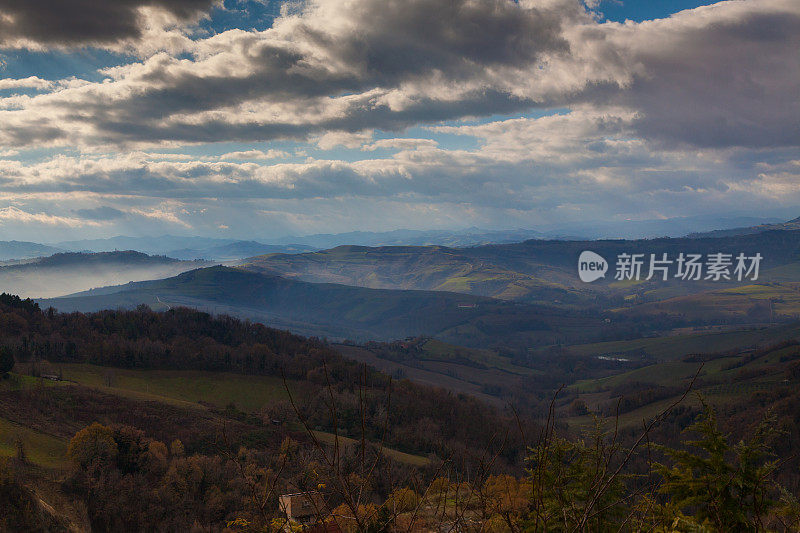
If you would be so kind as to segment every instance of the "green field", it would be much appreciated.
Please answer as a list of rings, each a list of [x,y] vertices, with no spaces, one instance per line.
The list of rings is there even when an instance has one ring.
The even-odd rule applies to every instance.
[[[8,388],[43,386],[57,386],[74,383],[100,390],[104,392],[143,401],[156,401],[186,408],[205,409],[207,405],[223,408],[232,403],[238,408],[248,412],[255,412],[277,401],[289,399],[282,379],[268,376],[254,376],[228,373],[193,371],[143,370],[120,369],[84,364],[60,364],[53,367],[63,372],[64,381],[56,383],[27,376],[14,375],[14,379],[0,386]],[[15,443],[18,438],[22,438],[28,458],[37,465],[52,468],[64,466],[67,441],[29,429],[9,421],[0,419],[0,456],[10,456],[16,453]],[[385,448],[386,455],[400,462],[420,466],[430,462],[427,458]],[[296,398],[304,396],[311,387],[306,383],[288,381],[291,393]],[[321,442],[332,443],[335,435],[322,432],[315,432]],[[340,436],[343,442],[350,444],[357,441]]]
[[[430,463],[429,459],[422,456],[410,454],[384,447],[383,451],[385,455],[399,462],[416,466],[424,466]],[[315,437],[322,443],[332,445],[336,442],[337,436],[332,433],[317,431],[312,431]],[[359,440],[339,435],[338,438],[340,445],[352,446],[361,444]]]
[[[743,349],[793,338],[800,338],[800,325],[793,323],[787,325],[767,328],[749,329],[718,333],[702,333],[606,342],[568,346],[569,352],[579,355],[598,355],[642,352],[653,358],[663,360],[678,359],[688,354],[720,352],[735,349]]]
[[[289,399],[282,379],[274,377],[195,371],[139,370],[108,368],[85,364],[66,364],[60,366],[65,380],[96,388],[111,389],[117,392],[132,393],[143,399],[150,397],[157,397],[183,403],[207,403],[221,408],[233,403],[239,408],[245,411],[256,411],[276,401]],[[293,394],[300,394],[305,390],[306,385],[291,381],[290,385]]]
[[[64,466],[67,446],[67,441],[62,439],[27,428],[10,421],[0,418],[0,456],[8,457],[16,456],[17,452],[16,444],[18,440],[22,442],[27,459],[37,465],[49,468],[59,468]]]
[[[626,384],[640,383],[655,386],[688,388],[693,377],[697,374],[698,380],[693,390],[684,398],[684,405],[699,406],[699,394],[713,405],[747,402],[750,395],[759,392],[768,392],[780,387],[797,386],[787,380],[786,369],[796,361],[800,360],[800,353],[797,346],[784,347],[753,358],[751,351],[739,355],[714,359],[703,364],[677,361],[667,361],[608,377],[577,382],[567,389],[576,394],[592,409],[614,401],[611,391],[616,387],[623,389]],[[641,406],[619,416],[620,428],[637,425],[656,416],[679,399],[680,394]],[[591,416],[575,416],[564,418],[569,425],[576,428],[585,427],[593,422]]]
[[[663,314],[678,315],[694,320],[702,320],[712,317],[719,319],[745,319],[757,316],[764,320],[773,320],[779,317],[800,317],[800,285],[796,282],[778,282],[772,281],[666,298],[661,300],[642,304],[630,309],[617,311],[641,314]],[[797,267],[788,265],[783,268],[784,276],[790,276]]]
[[[598,392],[619,385],[627,383],[648,383],[656,385],[673,385],[692,378],[697,372],[700,367],[700,363],[690,363],[679,361],[670,361],[636,369],[631,371],[603,378],[579,381],[570,386],[569,389],[582,393]],[[720,375],[722,367],[740,359],[737,357],[731,358],[722,358],[705,363],[699,377],[705,377],[713,374]]]

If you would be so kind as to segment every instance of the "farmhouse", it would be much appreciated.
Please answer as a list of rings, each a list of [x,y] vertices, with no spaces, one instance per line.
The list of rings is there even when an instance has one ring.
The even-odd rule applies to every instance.
[[[313,492],[301,492],[282,495],[279,498],[279,510],[284,513],[289,520],[303,524],[309,524],[317,522],[320,517],[326,516],[325,509],[325,503],[320,493],[311,491]]]

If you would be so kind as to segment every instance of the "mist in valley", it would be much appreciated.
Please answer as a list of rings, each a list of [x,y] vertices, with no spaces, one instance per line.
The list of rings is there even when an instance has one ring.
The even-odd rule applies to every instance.
[[[113,252],[96,254],[59,254],[30,262],[0,267],[0,292],[14,293],[24,298],[50,298],[67,295],[95,288],[125,284],[131,282],[168,278],[190,270],[210,265],[203,261],[180,261],[165,257],[155,257],[133,252]]]

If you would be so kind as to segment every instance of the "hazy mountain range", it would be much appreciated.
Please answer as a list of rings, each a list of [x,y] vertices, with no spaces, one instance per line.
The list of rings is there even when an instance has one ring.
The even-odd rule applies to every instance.
[[[277,244],[299,244],[321,249],[327,249],[342,245],[379,246],[418,246],[435,245],[453,247],[463,247],[520,242],[531,239],[585,240],[604,239],[636,239],[662,237],[680,237],[694,232],[779,223],[783,219],[774,217],[750,217],[746,216],[722,217],[715,215],[701,215],[699,216],[644,220],[598,221],[568,223],[558,222],[549,227],[526,229],[491,230],[475,227],[458,230],[414,230],[402,229],[384,232],[368,232],[360,231],[347,233],[284,237],[270,242]]]
[[[790,220],[791,221],[769,224],[760,224],[752,226],[739,227],[730,229],[723,229],[700,233],[692,233],[687,236],[694,238],[713,237],[721,237],[753,234],[762,233],[766,231],[781,230],[800,230],[800,217]]]
[[[689,234],[694,237],[705,236],[713,237],[766,231],[772,229],[797,229],[800,225],[797,220],[783,223],[777,218],[695,216],[658,220],[573,223],[561,223],[551,228],[491,230],[474,227],[461,230],[413,230],[401,229],[384,232],[356,232],[285,237],[274,239],[248,240],[167,235],[148,237],[120,236],[102,239],[86,239],[45,244],[17,241],[0,241],[0,261],[22,260],[46,256],[61,252],[104,252],[133,250],[152,255],[162,255],[184,260],[202,259],[221,262],[234,261],[264,254],[281,253],[291,254],[328,249],[343,245],[370,246],[442,246],[458,248],[495,244],[516,243],[532,239],[583,240],[630,238],[678,237]]]
[[[164,235],[157,237],[131,237],[121,236],[105,239],[66,241],[55,244],[58,248],[73,251],[105,252],[121,250],[133,250],[152,255],[161,255],[184,260],[202,259],[216,261],[229,261],[269,253],[293,253],[312,250],[315,248],[299,245],[272,245],[254,241],[248,241],[200,237],[185,237]]]
[[[149,255],[139,252],[62,253],[47,257],[0,266],[0,290],[37,298],[62,310],[93,310],[146,304],[161,309],[182,305],[245,317],[306,334],[337,338],[388,339],[423,334],[471,346],[504,346],[525,347],[599,338],[620,327],[632,335],[688,324],[776,322],[800,315],[800,230],[791,222],[779,225],[763,225],[761,233],[744,232],[728,236],[588,241],[531,239],[521,242],[463,247],[429,246],[343,246],[307,253],[298,245],[293,253],[267,253],[236,262],[237,268],[211,267],[213,263]],[[614,261],[620,253],[667,254],[674,259],[679,253],[717,253],[763,255],[758,281],[686,281],[675,279],[619,283],[614,280]],[[195,238],[187,241],[168,236],[149,242],[149,250],[188,242],[198,249],[217,249],[233,255],[259,249],[260,243]],[[578,280],[577,258],[586,249],[606,257],[611,267],[605,278],[590,284]],[[59,243],[66,246],[100,246],[148,244],[145,240],[122,238],[95,242]]]
[[[149,256],[139,252],[128,251],[126,252],[106,252],[93,254],[75,253],[62,253],[17,264],[0,266],[0,292],[14,293],[23,297],[48,297],[64,295],[92,288],[137,281],[170,277],[186,271],[209,265],[211,263],[200,261],[182,261],[162,256]]]
[[[65,251],[64,249],[46,245],[31,242],[19,241],[0,241],[0,261],[21,260],[47,256],[57,253]]]

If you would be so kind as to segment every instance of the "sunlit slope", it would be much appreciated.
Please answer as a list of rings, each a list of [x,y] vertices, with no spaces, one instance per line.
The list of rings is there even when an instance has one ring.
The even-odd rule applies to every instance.
[[[671,279],[667,281],[655,280],[632,285],[615,283],[614,268],[617,256],[622,253],[657,254],[675,258],[681,253],[761,254],[763,258],[761,281],[791,281],[800,269],[800,230],[769,231],[754,235],[740,235],[717,238],[670,238],[643,240],[562,241],[546,240],[531,240],[520,243],[479,246],[470,248],[449,248],[438,246],[405,246],[383,247],[343,246],[319,252],[292,255],[275,254],[251,258],[241,264],[246,269],[316,282],[332,282],[374,288],[398,288],[449,291],[523,301],[557,301],[561,304],[595,305],[597,297],[615,298],[633,305],[643,302],[739,286],[746,283],[715,283],[703,280],[695,282]],[[608,259],[611,269],[604,279],[591,284],[580,283],[576,273],[578,257],[583,250],[591,250]]]

